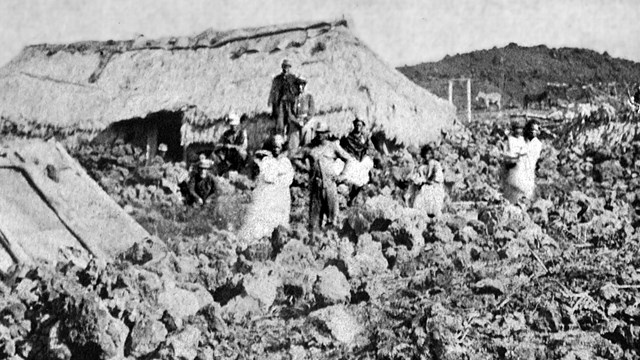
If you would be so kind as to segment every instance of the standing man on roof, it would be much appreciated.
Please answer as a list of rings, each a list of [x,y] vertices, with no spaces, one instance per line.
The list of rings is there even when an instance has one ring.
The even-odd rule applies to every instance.
[[[289,60],[284,59],[281,66],[282,72],[273,79],[267,106],[270,106],[272,110],[272,117],[276,123],[276,134],[286,135],[286,128],[289,124],[289,116],[292,107],[296,89],[296,81],[297,77],[290,72],[292,66]]]

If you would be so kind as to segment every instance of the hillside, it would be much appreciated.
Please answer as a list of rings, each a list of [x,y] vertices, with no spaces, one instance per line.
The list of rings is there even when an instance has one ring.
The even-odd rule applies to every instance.
[[[532,47],[522,47],[512,43],[505,47],[475,51],[470,53],[448,56],[437,62],[431,62],[397,68],[404,74],[419,85],[440,96],[447,98],[447,79],[472,77],[472,92],[474,96],[479,91],[500,91],[503,95],[505,104],[521,105],[524,94],[542,92],[548,83],[564,83],[572,86],[567,90],[567,97],[572,100],[577,100],[585,96],[580,86],[587,84],[601,85],[606,88],[606,84],[615,82],[616,91],[625,92],[628,85],[640,81],[640,63],[618,58],[613,58],[606,53],[601,54],[591,50],[572,48],[549,48],[543,45]],[[464,96],[462,89],[456,89],[455,96]]]

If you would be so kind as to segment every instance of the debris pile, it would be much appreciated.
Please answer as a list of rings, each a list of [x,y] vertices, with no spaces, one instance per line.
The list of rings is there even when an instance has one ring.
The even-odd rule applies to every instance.
[[[635,152],[623,151],[620,144],[608,142],[593,146],[573,141],[559,145],[548,142],[538,169],[539,195],[526,210],[503,200],[499,192],[499,144],[508,124],[489,119],[471,124],[470,129],[446,135],[436,152],[445,170],[445,184],[449,196],[442,217],[430,218],[405,205],[404,194],[411,169],[420,161],[416,152],[404,150],[378,162],[370,182],[350,209],[342,203],[341,226],[326,230],[311,244],[306,230],[308,195],[304,176],[297,173],[292,190],[292,229],[277,228],[271,236],[241,247],[235,235],[242,215],[242,204],[247,202],[252,182],[238,174],[220,178],[220,198],[207,208],[190,208],[156,199],[139,203],[121,194],[137,186],[148,190],[151,185],[134,184],[140,158],[136,150],[85,156],[83,163],[93,176],[117,180],[100,184],[123,204],[130,206],[132,215],[160,239],[138,243],[111,263],[92,262],[83,269],[69,263],[18,269],[0,285],[0,357],[19,359],[116,359],[168,359],[287,358],[296,359],[369,358],[392,359],[432,358],[437,359],[632,359],[640,357],[640,236],[638,232],[638,166]]]

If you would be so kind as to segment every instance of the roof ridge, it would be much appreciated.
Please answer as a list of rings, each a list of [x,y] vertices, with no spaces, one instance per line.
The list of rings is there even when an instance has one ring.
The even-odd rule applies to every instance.
[[[299,22],[248,28],[240,28],[225,30],[214,30],[210,28],[198,34],[189,36],[173,36],[154,38],[147,38],[142,35],[135,39],[117,40],[92,40],[80,41],[67,44],[36,44],[27,46],[22,50],[36,50],[47,51],[48,57],[60,51],[85,53],[85,52],[118,53],[151,49],[172,50],[191,50],[201,48],[217,48],[232,43],[288,33],[295,31],[306,31],[326,28],[331,29],[341,26],[349,28],[348,19],[337,19],[339,20],[327,21]]]

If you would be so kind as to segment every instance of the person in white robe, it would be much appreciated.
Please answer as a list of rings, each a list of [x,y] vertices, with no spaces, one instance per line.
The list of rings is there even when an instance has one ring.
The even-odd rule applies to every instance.
[[[522,201],[531,200],[535,192],[535,177],[536,165],[542,150],[542,142],[537,138],[540,132],[538,122],[534,120],[530,120],[526,125],[524,129],[524,146],[521,140],[517,139],[510,142],[510,149],[508,153],[516,164],[507,171],[505,182],[504,196],[511,202],[516,204]]]
[[[294,177],[294,170],[289,158],[282,153],[284,138],[280,135],[276,135],[270,139],[266,149],[255,151],[255,161],[259,169],[256,186],[252,194],[252,201],[247,212],[244,223],[239,233],[239,238],[249,242],[257,240],[271,235],[274,229],[279,226],[289,227],[291,204],[290,186]]]

